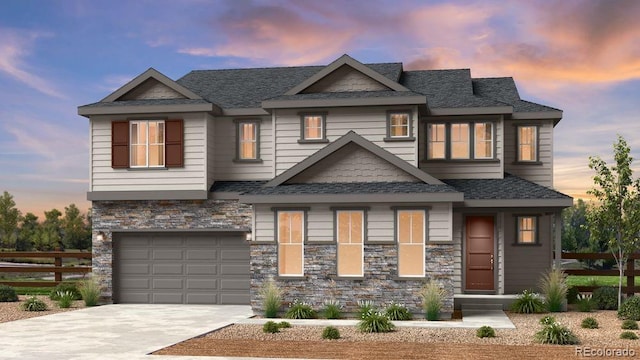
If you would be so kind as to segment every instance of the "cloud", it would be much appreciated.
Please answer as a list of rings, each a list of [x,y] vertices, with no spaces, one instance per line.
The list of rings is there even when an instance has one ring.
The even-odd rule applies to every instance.
[[[52,34],[32,31],[21,31],[5,28],[0,28],[0,71],[20,82],[44,94],[57,98],[66,98],[53,84],[41,77],[35,74],[35,71],[26,63],[25,59],[30,55],[34,42],[39,39],[52,36]]]

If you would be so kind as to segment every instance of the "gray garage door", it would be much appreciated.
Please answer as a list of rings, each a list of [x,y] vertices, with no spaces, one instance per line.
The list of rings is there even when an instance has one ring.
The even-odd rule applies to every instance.
[[[154,234],[145,233],[137,234],[116,234],[114,242],[114,301],[120,303],[194,304],[249,304],[249,247],[242,237],[216,234],[184,233]]]

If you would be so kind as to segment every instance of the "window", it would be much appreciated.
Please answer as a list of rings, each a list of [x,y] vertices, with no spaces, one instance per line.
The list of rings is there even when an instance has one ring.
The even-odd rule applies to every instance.
[[[475,123],[475,140],[474,159],[493,159],[493,123]]]
[[[411,116],[410,112],[387,112],[387,138],[384,140],[413,140],[412,136],[411,123]]]
[[[517,244],[537,244],[537,217],[533,216],[517,216]]]
[[[397,210],[397,222],[398,258],[398,275],[401,277],[423,277],[425,269],[425,221],[426,215],[425,210]]]
[[[338,276],[363,276],[363,260],[364,222],[364,211],[358,210],[340,210],[336,212],[337,261],[337,272]]]
[[[428,124],[427,127],[428,136],[427,151],[427,159],[445,159],[446,155],[446,129],[445,124]]]
[[[242,120],[237,122],[237,140],[238,138],[237,160],[241,161],[246,160],[259,160],[259,141],[258,137],[259,131],[259,122],[257,121]]]
[[[129,123],[130,129],[130,167],[164,167],[165,157],[165,148],[164,121],[141,120],[137,121],[132,121]]]
[[[518,146],[517,151],[517,161],[524,162],[535,162],[538,160],[537,155],[537,126],[518,126],[517,129]]]
[[[325,114],[301,114],[302,136],[302,141],[326,140],[325,129]]]
[[[466,159],[470,158],[470,149],[469,142],[470,144],[469,123],[455,124],[455,123],[450,125],[451,127],[451,159]]]
[[[304,252],[303,254],[304,224],[304,219],[305,215],[304,211],[276,211],[277,221],[278,259],[279,276],[302,276],[303,272]]]

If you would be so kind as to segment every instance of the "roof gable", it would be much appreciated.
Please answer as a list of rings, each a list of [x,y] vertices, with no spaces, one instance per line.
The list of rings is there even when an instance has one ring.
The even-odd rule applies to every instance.
[[[328,93],[343,92],[366,91],[383,91],[390,90],[390,88],[355,69],[347,65],[342,65],[342,66],[318,81],[301,92],[302,93]]]
[[[201,100],[202,98],[188,89],[177,83],[163,74],[152,68],[149,69],[132,80],[100,101],[101,102],[109,102],[133,100],[164,99],[172,98],[173,99],[181,99]]]
[[[283,95],[294,95],[303,92],[312,86],[325,78],[344,66],[347,66],[389,89],[396,91],[409,91],[409,89],[385,76],[345,54],[313,75],[289,90]]]
[[[265,186],[270,187],[281,185],[286,183],[313,166],[319,163],[341,149],[350,144],[355,144],[368,151],[379,158],[398,168],[398,170],[410,175],[420,181],[429,184],[443,184],[441,181],[413,166],[384,149],[378,146],[354,132],[350,131],[345,135],[336,140],[307,158],[266,183]]]

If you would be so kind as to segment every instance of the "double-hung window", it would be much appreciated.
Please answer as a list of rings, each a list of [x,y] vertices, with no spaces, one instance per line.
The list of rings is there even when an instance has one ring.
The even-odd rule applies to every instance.
[[[538,140],[537,132],[538,128],[535,126],[518,126],[517,129],[517,162],[538,162],[537,138]]]
[[[427,146],[427,159],[446,159],[446,128],[445,124],[434,124],[432,123],[427,125],[427,135],[428,139]]]
[[[237,151],[237,160],[243,161],[244,160],[259,160],[259,122],[254,120],[239,120],[237,123],[237,142],[238,146]]]
[[[337,256],[337,272],[338,276],[350,277],[354,276],[359,277],[363,276],[363,259],[364,247],[363,249],[365,223],[364,222],[364,211],[360,210],[336,210],[336,217]]]
[[[495,126],[493,122],[474,122],[448,123],[426,123],[427,135],[427,147],[426,160],[467,160],[471,159],[482,160],[492,160],[495,156],[494,150],[495,140]]]
[[[391,111],[387,113],[387,138],[385,138],[386,141],[390,141],[399,140],[397,141],[408,140],[406,141],[414,140],[411,127],[412,127],[411,114],[409,111]]]
[[[470,159],[470,140],[469,123],[452,123],[451,126],[451,159]]]
[[[537,216],[517,216],[517,244],[537,244]]]
[[[300,143],[309,142],[328,142],[326,138],[326,113],[300,113],[301,121],[301,138],[299,141]]]
[[[277,223],[278,259],[278,271],[280,276],[303,276],[304,260],[304,243],[305,231],[304,227],[305,219],[305,212],[297,210],[293,211],[276,211]]]
[[[139,120],[129,122],[130,130],[130,167],[165,167],[165,123],[161,120]]]
[[[423,277],[425,274],[425,245],[426,231],[425,227],[426,221],[426,210],[397,210],[396,214],[397,218],[396,220],[398,249],[398,276],[403,277]]]
[[[474,159],[491,159],[494,157],[493,152],[494,145],[493,144],[493,123],[475,123],[475,136]]]

